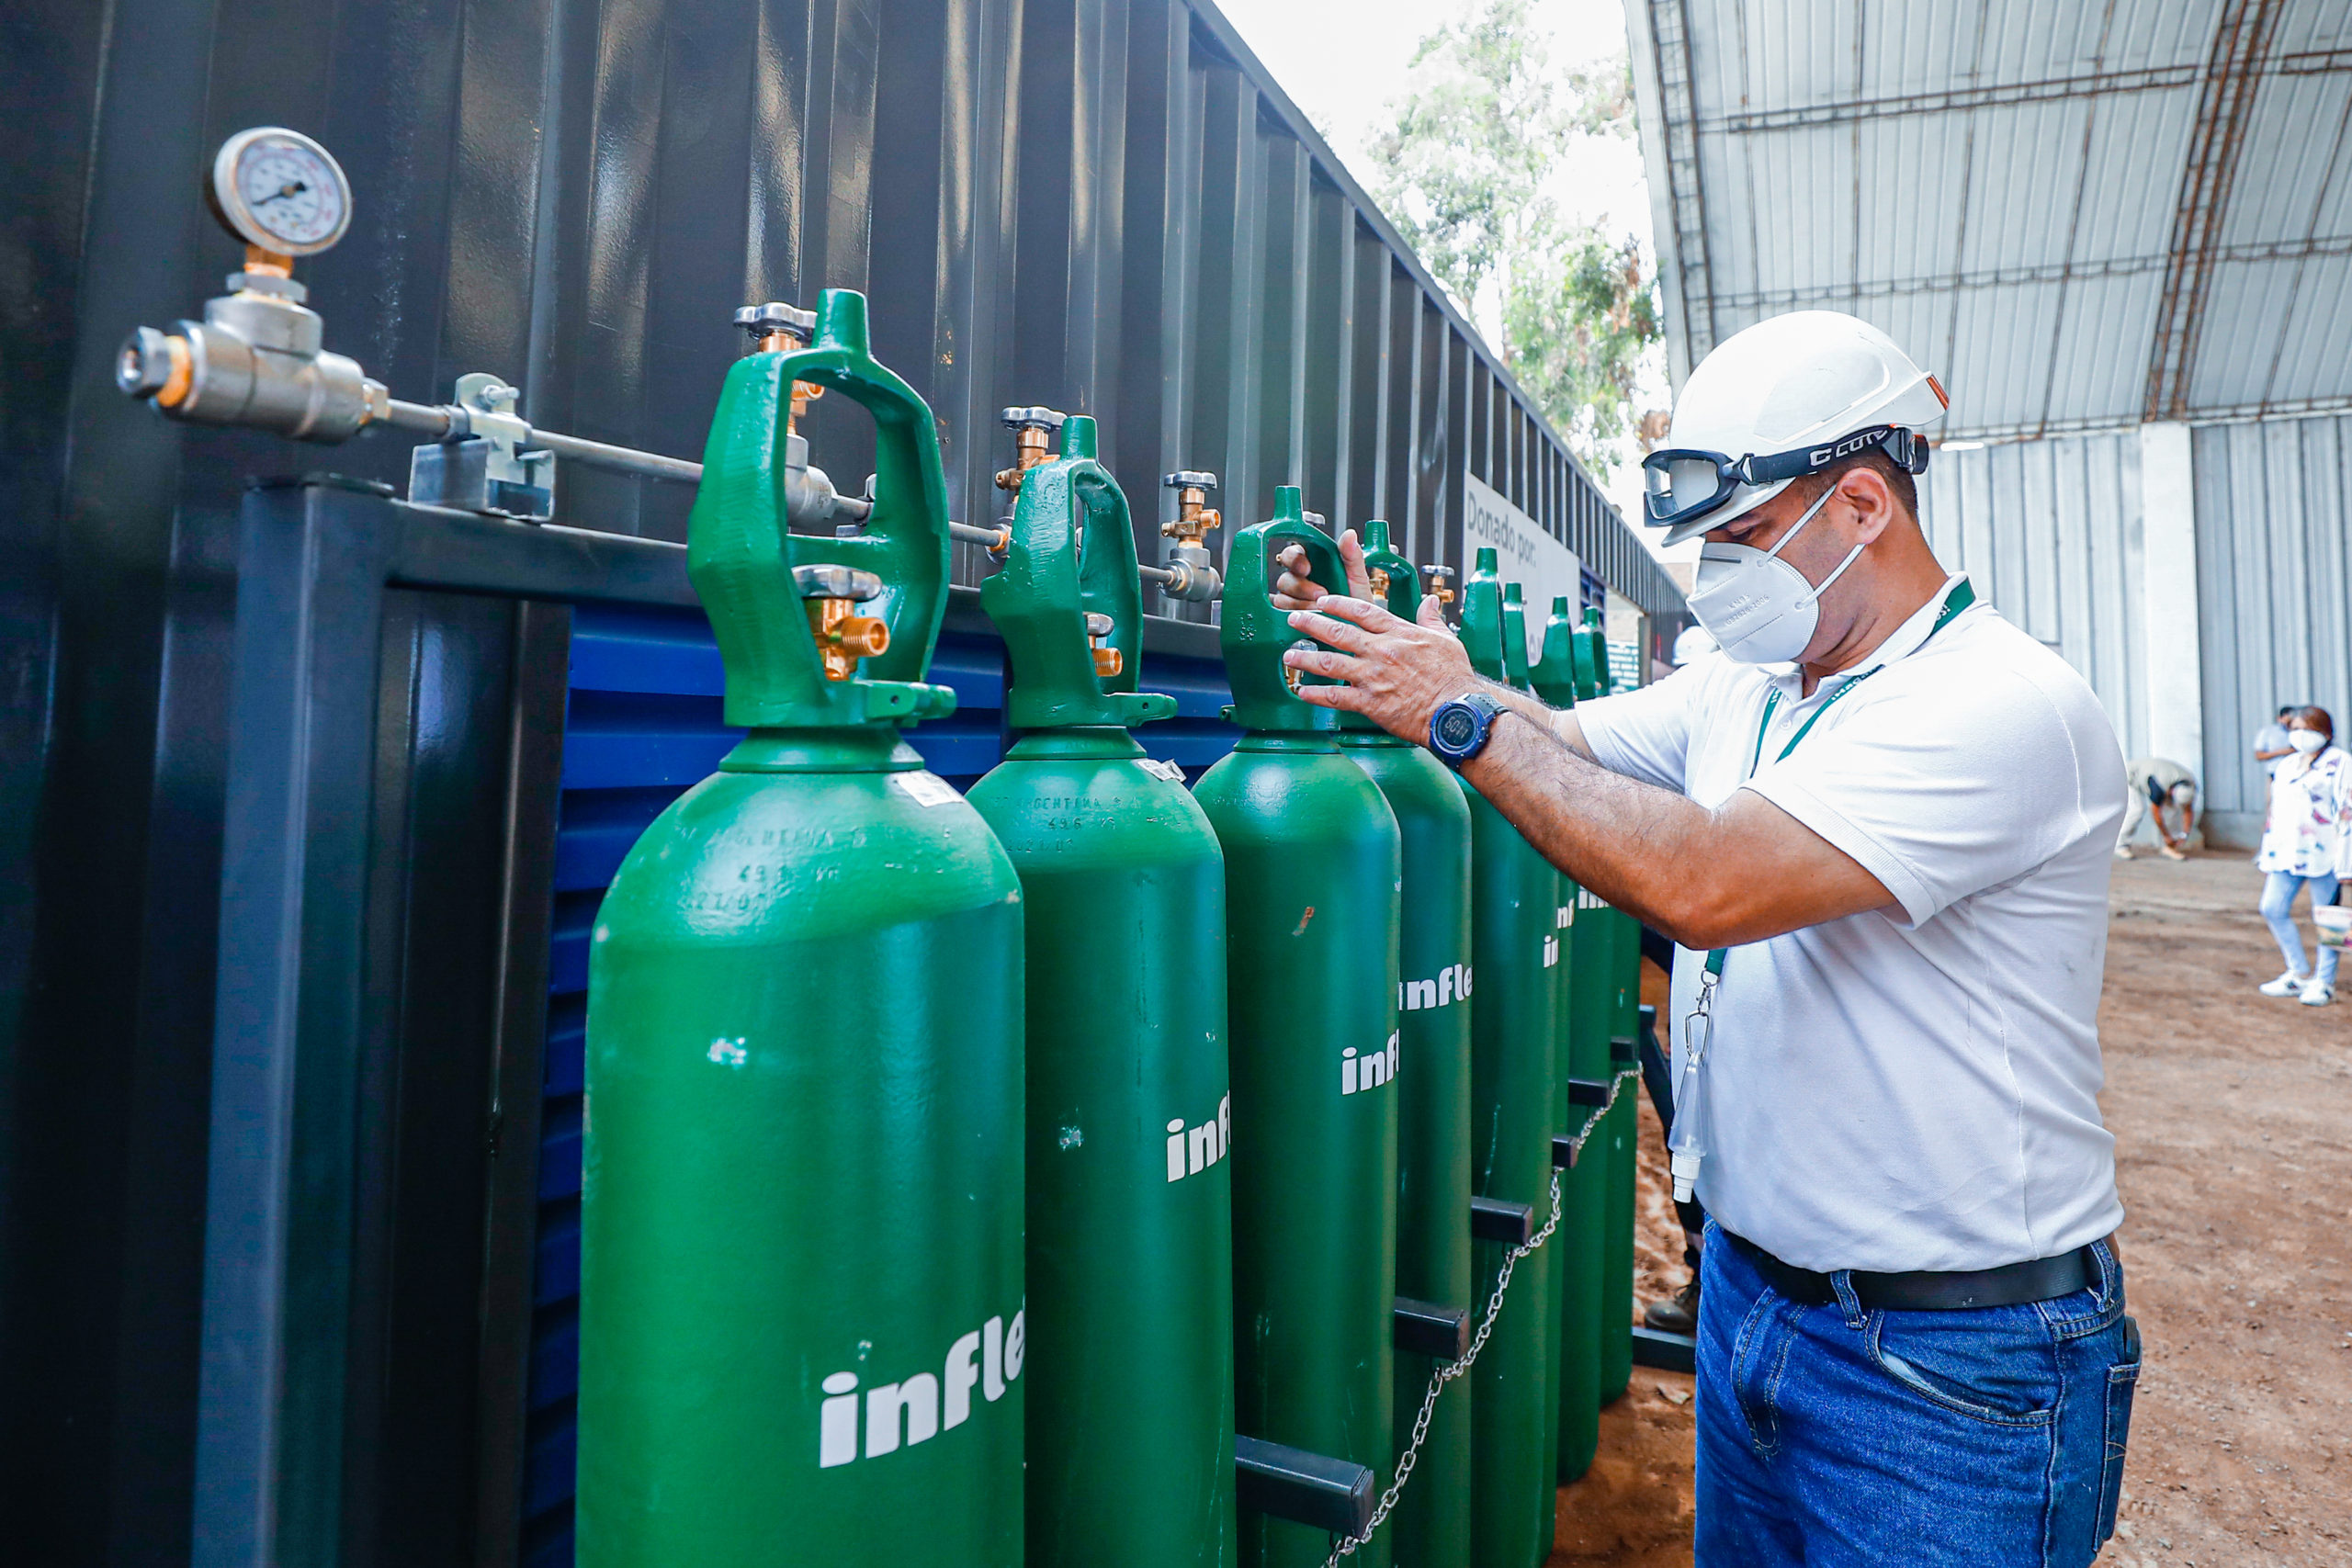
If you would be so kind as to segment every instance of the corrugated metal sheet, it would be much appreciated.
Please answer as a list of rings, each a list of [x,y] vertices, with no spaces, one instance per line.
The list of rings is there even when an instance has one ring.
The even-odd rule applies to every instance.
[[[2135,435],[2109,434],[2010,444],[1973,451],[1938,453],[1920,486],[1922,520],[1936,555],[1948,569],[1967,570],[1979,592],[2007,617],[2056,650],[2087,680],[2108,711],[2127,758],[2143,754],[2150,730],[2143,682],[2142,545],[2139,444]]]
[[[2254,733],[2283,704],[2312,702],[2329,709],[2341,734],[2352,721],[2352,575],[2347,575],[2347,527],[2352,527],[2352,487],[2345,466],[2352,457],[2352,419],[2322,418],[2208,427],[2193,434],[2200,615],[2209,629],[2201,648],[2208,809],[2242,815],[2241,831],[2256,826],[2265,803],[2263,775],[2250,755]]]
[[[2116,5],[2052,6],[2026,0],[1634,0],[1628,7],[1644,118],[1646,142],[1677,378],[1713,344],[1762,317],[1802,307],[1846,310],[1874,321],[1944,378],[1954,396],[1951,434],[2013,434],[2125,426],[2157,404],[2150,362],[2186,332],[2192,355],[2165,417],[2212,420],[2352,404],[2352,11],[2332,0],[2117,0]],[[2249,80],[2252,95],[2235,137],[2222,136],[2210,224],[2188,224],[2182,197],[2211,88],[2223,78]],[[2183,308],[2165,314],[2168,288]]]

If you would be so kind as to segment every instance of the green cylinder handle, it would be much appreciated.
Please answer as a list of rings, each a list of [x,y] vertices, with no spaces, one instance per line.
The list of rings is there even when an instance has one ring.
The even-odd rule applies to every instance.
[[[813,335],[806,349],[752,354],[730,367],[720,394],[689,525],[688,574],[709,616],[726,671],[725,722],[750,728],[799,728],[909,723],[954,712],[954,693],[925,682],[944,611],[949,565],[947,497],[935,421],[921,395],[872,357],[865,296],[850,289],[827,289],[820,295]],[[786,485],[792,387],[797,381],[838,390],[866,408],[876,425],[876,473],[871,511],[860,534],[837,539],[795,536],[786,528]],[[878,579],[878,593],[856,605],[855,635],[820,649],[819,606],[840,606],[820,592],[831,573],[810,573],[805,598],[797,568],[845,567]]]
[[[1563,595],[1553,598],[1551,613],[1544,626],[1541,657],[1530,673],[1533,690],[1542,700],[1556,708],[1573,707],[1577,700],[1574,642],[1577,626],[1570,612],[1568,597]]]
[[[1128,727],[1173,716],[1173,696],[1136,692],[1142,630],[1142,604],[1130,509],[1115,480],[1098,460],[1096,421],[1074,415],[1061,424],[1059,455],[1023,471],[1001,570],[981,583],[981,603],[1004,638],[1011,668],[1006,722],[1018,730],[1097,726]],[[1089,630],[1090,616],[1108,618],[1109,631],[1098,639]]]
[[[1328,732],[1336,729],[1337,711],[1307,704],[1296,696],[1297,684],[1329,684],[1328,680],[1289,670],[1282,655],[1296,644],[1320,647],[1290,626],[1286,612],[1276,609],[1268,597],[1281,573],[1280,554],[1294,543],[1305,550],[1310,577],[1328,586],[1345,582],[1344,567],[1334,540],[1303,518],[1299,486],[1277,487],[1274,518],[1238,532],[1230,538],[1219,640],[1235,701],[1226,712],[1233,722],[1255,731]]]
[[[1588,701],[1605,694],[1609,690],[1605,637],[1600,612],[1597,607],[1587,606],[1583,613],[1582,625],[1573,637],[1577,694],[1579,701]]]
[[[1522,588],[1521,582],[1510,581],[1504,584],[1501,615],[1504,665],[1508,683],[1522,691],[1531,691]]]
[[[1507,680],[1502,615],[1502,586],[1497,571],[1498,558],[1496,548],[1487,547],[1476,550],[1473,571],[1463,586],[1459,634],[1476,672],[1497,681]]]

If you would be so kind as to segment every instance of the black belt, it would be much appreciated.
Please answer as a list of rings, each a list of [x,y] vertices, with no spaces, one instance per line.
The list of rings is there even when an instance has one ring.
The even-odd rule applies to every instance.
[[[1854,1270],[1849,1277],[1856,1296],[1865,1310],[1925,1311],[1957,1310],[2021,1304],[2056,1298],[2093,1286],[2099,1277],[2088,1247],[2054,1257],[2030,1260],[1984,1270],[1875,1273]],[[1795,1267],[1717,1224],[1716,1235],[1733,1246],[1781,1295],[1806,1305],[1826,1305],[1838,1300],[1831,1275]]]

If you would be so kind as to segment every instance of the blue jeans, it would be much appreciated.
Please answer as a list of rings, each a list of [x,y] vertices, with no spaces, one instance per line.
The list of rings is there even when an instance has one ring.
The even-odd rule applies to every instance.
[[[1838,1274],[1839,1303],[1810,1307],[1778,1293],[1711,1221],[1704,1248],[1697,1354],[1696,1568],[1876,1568],[1894,1562],[1911,1568],[2085,1568],[2114,1529],[2139,1354],[2136,1330],[2124,1315],[2121,1271],[2106,1243],[2096,1245],[2099,1285],[2035,1304],[1944,1312],[1864,1311]]]
[[[2332,903],[2335,896],[2338,879],[2331,874],[2301,878],[2289,872],[2267,873],[2258,910],[2269,927],[2291,974],[2312,975],[2312,965],[2306,962],[2301,933],[2290,912],[2299,891],[2308,885],[2313,908]],[[2323,943],[2318,945],[2316,977],[2331,987],[2335,979],[2341,950]]]

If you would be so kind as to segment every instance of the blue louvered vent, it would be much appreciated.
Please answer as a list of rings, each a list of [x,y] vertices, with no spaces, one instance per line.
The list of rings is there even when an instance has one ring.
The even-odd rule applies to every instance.
[[[723,671],[706,622],[695,611],[598,607],[574,612],[555,886],[534,1304],[535,1308],[521,1555],[525,1568],[567,1568],[572,1561],[582,1089],[589,933],[605,890],[637,837],[687,787],[710,773],[741,734],[722,723]],[[958,712],[908,734],[932,770],[965,789],[1001,759],[1002,648],[992,635],[949,630],[941,638],[931,678],[956,690]],[[1150,755],[1179,763],[1193,780],[1229,750],[1238,732],[1218,717],[1229,697],[1218,660],[1154,657],[1145,660],[1146,687],[1177,695],[1179,716],[1137,731]]]

